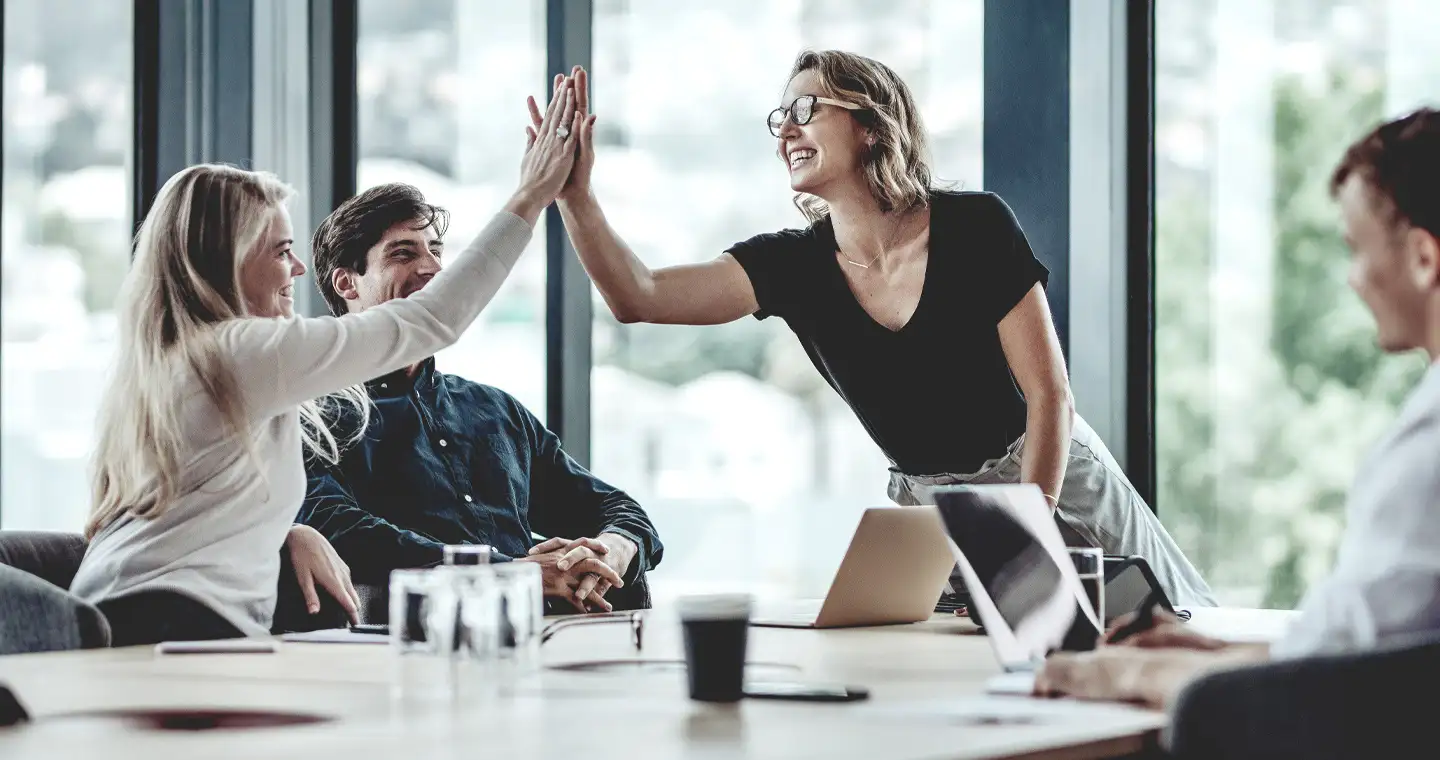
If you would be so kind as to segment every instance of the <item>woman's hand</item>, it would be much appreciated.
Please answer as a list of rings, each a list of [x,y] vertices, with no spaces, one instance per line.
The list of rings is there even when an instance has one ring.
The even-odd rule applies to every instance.
[[[506,209],[522,217],[533,227],[541,210],[551,204],[564,186],[574,164],[581,120],[575,109],[575,96],[573,83],[569,77],[559,77],[546,113],[538,127],[527,131],[527,147],[522,161],[519,188]]]
[[[580,122],[579,141],[575,162],[568,179],[556,198],[562,202],[583,197],[590,192],[590,184],[595,158],[593,139],[593,126],[596,118],[588,112],[588,74],[581,66],[574,66],[570,77],[575,95],[575,110]],[[525,128],[527,135],[532,141],[545,122],[535,100],[532,96],[527,102],[533,126]],[[557,82],[562,78],[557,74]]]
[[[315,587],[317,583],[339,602],[353,623],[359,623],[359,598],[351,581],[349,568],[340,558],[326,538],[313,528],[305,525],[294,525],[290,529],[285,542],[291,558],[308,611],[312,615],[320,611],[320,601]]]

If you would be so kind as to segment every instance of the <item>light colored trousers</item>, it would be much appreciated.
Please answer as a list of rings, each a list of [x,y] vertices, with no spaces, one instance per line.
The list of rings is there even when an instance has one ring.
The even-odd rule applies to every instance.
[[[1072,428],[1070,448],[1056,517],[1067,545],[1101,547],[1106,554],[1144,557],[1172,603],[1177,606],[1217,606],[1210,588],[1133,487],[1094,430],[1077,413]],[[931,490],[937,486],[960,484],[1004,484],[1021,482],[1025,438],[1023,434],[1001,458],[988,461],[975,473],[962,474],[912,475],[891,470],[889,497],[902,507],[935,503]]]

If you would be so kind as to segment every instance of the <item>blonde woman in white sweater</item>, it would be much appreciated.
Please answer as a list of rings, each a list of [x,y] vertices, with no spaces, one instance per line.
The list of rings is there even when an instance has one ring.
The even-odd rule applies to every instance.
[[[106,613],[116,645],[266,635],[270,630],[280,566],[280,554],[305,493],[304,455],[336,456],[337,443],[325,427],[326,411],[311,401],[424,359],[454,342],[496,293],[530,238],[538,216],[562,188],[573,164],[579,128],[571,83],[564,79],[553,95],[542,127],[531,137],[523,158],[518,190],[472,243],[420,292],[359,313],[338,317],[295,318],[292,281],[306,269],[290,250],[294,236],[285,203],[292,191],[272,175],[213,165],[192,166],[171,178],[161,190],[137,237],[134,260],[120,296],[120,359],[102,408],[94,467],[92,509],[86,532],[91,542],[71,590]],[[322,539],[300,533],[299,570],[340,576],[341,596],[351,596],[346,571]]]

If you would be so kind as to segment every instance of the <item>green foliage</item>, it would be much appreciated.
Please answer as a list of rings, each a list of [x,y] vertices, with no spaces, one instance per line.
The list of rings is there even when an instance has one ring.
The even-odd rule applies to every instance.
[[[1310,86],[1297,77],[1280,77],[1274,89],[1275,244],[1269,349],[1254,366],[1218,366],[1214,353],[1215,332],[1247,330],[1210,293],[1216,274],[1206,200],[1185,188],[1162,196],[1157,216],[1157,441],[1160,513],[1181,545],[1217,589],[1257,588],[1259,604],[1289,608],[1330,564],[1343,527],[1345,496],[1362,455],[1381,433],[1425,367],[1420,357],[1384,357],[1376,345],[1372,317],[1346,284],[1349,256],[1328,187],[1329,173],[1347,145],[1382,117],[1383,82],[1365,72],[1337,68],[1321,88]]]

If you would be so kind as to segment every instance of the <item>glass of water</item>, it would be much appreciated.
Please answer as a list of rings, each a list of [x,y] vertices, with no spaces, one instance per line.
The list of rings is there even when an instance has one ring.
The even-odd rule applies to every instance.
[[[395,694],[406,700],[455,700],[470,694],[475,679],[460,666],[494,651],[494,635],[485,633],[495,627],[469,623],[465,616],[475,617],[487,590],[495,587],[490,565],[476,566],[441,566],[432,568],[393,571],[390,578],[390,644],[397,655],[392,685]]]
[[[432,619],[446,614],[446,607],[454,608],[443,598],[449,595],[443,579],[432,569],[405,569],[393,571],[390,576],[389,592],[389,620],[391,648],[400,654],[437,654],[441,653],[439,637],[431,635]]]
[[[530,668],[538,662],[538,653],[543,622],[543,586],[540,565],[528,562],[510,562],[491,566],[495,576],[497,592],[498,648],[501,657],[511,660],[522,669]]]
[[[487,545],[445,545],[443,549],[443,564],[447,566],[482,565],[488,565],[491,561],[491,547]]]
[[[1105,628],[1103,549],[1096,547],[1069,547],[1067,551],[1080,579],[1101,631]]]

